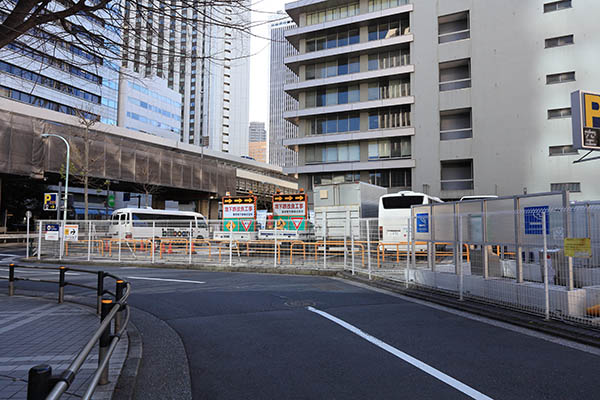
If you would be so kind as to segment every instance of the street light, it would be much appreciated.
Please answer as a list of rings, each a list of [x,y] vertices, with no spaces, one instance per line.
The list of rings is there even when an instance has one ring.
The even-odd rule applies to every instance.
[[[66,225],[67,216],[68,196],[69,169],[70,161],[70,146],[67,140],[63,137],[59,135],[55,134],[42,134],[41,137],[44,138],[51,137],[55,137],[61,139],[65,144],[67,149],[66,166],[65,188],[64,205],[64,211],[63,215],[64,225]]]

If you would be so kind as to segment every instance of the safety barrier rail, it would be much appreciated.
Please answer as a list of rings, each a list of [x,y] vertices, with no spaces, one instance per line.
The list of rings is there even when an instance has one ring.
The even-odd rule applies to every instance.
[[[112,274],[102,271],[93,271],[82,269],[66,267],[36,267],[21,265],[10,264],[6,266],[0,264],[0,268],[8,268],[9,276],[0,278],[8,281],[8,296],[13,296],[15,292],[15,282],[22,281],[49,283],[58,284],[58,303],[64,303],[65,287],[72,286],[84,288],[96,291],[97,301],[96,310],[100,317],[100,326],[71,363],[60,375],[53,376],[51,366],[45,364],[32,367],[29,372],[27,395],[27,400],[55,400],[60,398],[68,389],[98,341],[99,347],[98,367],[94,373],[82,399],[86,400],[91,398],[98,385],[104,385],[108,383],[108,372],[110,359],[129,322],[130,310],[127,301],[131,291],[131,284]],[[16,276],[16,268],[25,269],[59,271],[59,281]],[[67,281],[65,276],[68,271],[97,275],[97,286],[93,286]],[[115,282],[115,292],[105,289],[104,278],[112,278]]]

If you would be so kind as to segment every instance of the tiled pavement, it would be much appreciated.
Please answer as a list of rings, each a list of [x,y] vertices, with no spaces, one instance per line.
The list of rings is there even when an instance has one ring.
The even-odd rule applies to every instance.
[[[41,364],[49,364],[53,370],[53,374],[59,374],[68,366],[99,326],[99,318],[91,308],[67,302],[58,305],[55,300],[42,298],[18,296],[9,297],[0,293],[0,399],[26,399],[28,371],[31,367]],[[110,399],[127,353],[127,335],[123,336],[112,356],[109,369],[109,378],[110,384],[98,387],[93,399]],[[98,347],[97,345],[83,365],[75,380],[62,399],[77,399],[84,393],[91,377],[97,367],[98,359]]]

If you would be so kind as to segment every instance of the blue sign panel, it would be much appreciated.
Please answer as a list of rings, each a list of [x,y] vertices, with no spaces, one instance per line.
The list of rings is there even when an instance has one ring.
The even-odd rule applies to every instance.
[[[420,213],[416,215],[416,228],[417,233],[429,233],[429,214],[427,213]]]
[[[58,224],[46,224],[45,227],[45,231],[50,232],[54,231],[59,232],[60,228],[60,225]]]
[[[526,235],[542,235],[543,233],[542,227],[543,223],[543,213],[546,212],[546,234],[549,234],[549,206],[540,206],[538,207],[524,207],[524,230]]]

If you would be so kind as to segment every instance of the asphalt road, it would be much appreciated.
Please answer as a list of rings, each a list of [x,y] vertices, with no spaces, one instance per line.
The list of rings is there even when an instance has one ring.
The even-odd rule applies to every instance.
[[[340,399],[458,399],[462,398],[495,399],[597,399],[600,385],[596,376],[600,358],[598,350],[542,337],[534,333],[412,301],[331,278],[320,277],[224,273],[178,270],[105,267],[134,284],[130,304],[135,307],[132,319],[141,332],[144,346],[142,366],[136,388],[136,397],[142,399],[188,398],[201,399],[302,399],[317,398]],[[82,281],[90,278],[78,275],[69,279]],[[68,288],[66,293],[84,293],[75,288]]]

